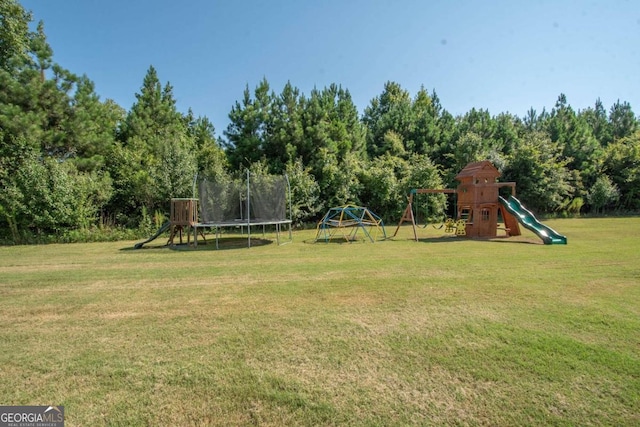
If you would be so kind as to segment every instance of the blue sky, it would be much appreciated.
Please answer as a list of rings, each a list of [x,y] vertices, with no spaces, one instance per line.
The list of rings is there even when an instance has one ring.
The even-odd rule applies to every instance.
[[[473,107],[488,109],[493,116],[505,111],[523,117],[529,108],[551,110],[561,92],[576,110],[593,106],[598,97],[608,110],[618,99],[629,102],[637,115],[640,111],[640,2],[633,0],[583,1],[573,0],[451,0],[253,0],[19,0],[22,5],[33,12],[35,22],[43,20],[55,62],[77,74],[86,74],[95,84],[101,99],[112,99],[129,111],[150,65],[155,67],[162,83],[171,82],[179,110],[185,112],[190,106],[197,116],[208,116],[220,137],[228,123],[228,114],[234,102],[240,100],[247,84],[252,91],[264,76],[278,95],[288,80],[307,96],[314,87],[321,89],[334,82],[349,90],[361,115],[372,99],[381,94],[386,81],[396,81],[414,97],[421,86],[436,91],[444,108],[454,115],[464,114]]]

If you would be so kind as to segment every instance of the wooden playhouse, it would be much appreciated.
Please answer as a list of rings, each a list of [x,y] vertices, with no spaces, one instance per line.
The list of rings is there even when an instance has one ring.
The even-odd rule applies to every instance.
[[[414,194],[429,194],[442,193],[455,194],[457,199],[456,208],[456,218],[447,221],[447,231],[455,229],[455,235],[479,238],[488,238],[497,237],[499,216],[504,224],[505,236],[512,236],[521,235],[517,219],[508,212],[500,202],[499,190],[504,187],[511,188],[511,195],[515,196],[515,182],[498,182],[500,173],[490,161],[480,161],[467,164],[454,178],[460,183],[456,189],[412,189],[408,199],[408,204],[395,232],[395,237],[403,222],[408,221],[412,223],[415,240],[418,240],[412,204]]]
[[[456,190],[457,198],[457,218],[465,220],[465,234],[470,237],[496,237],[498,229],[498,219],[500,214],[505,225],[506,235],[521,235],[517,220],[505,210],[499,200],[499,189],[508,186],[511,190],[511,195],[515,197],[515,182],[498,182],[500,173],[491,162],[486,161],[468,163],[454,178],[460,182]]]

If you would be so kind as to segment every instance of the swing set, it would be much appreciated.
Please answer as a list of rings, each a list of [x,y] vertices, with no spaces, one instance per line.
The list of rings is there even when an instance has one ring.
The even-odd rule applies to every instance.
[[[457,194],[457,189],[412,189],[407,197],[408,203],[393,236],[396,236],[402,224],[406,221],[411,222],[415,240],[418,242],[416,218],[417,215],[414,215],[414,196],[421,194],[454,194],[454,198]],[[431,225],[437,229],[442,229],[444,226],[444,232],[462,236],[466,234],[466,218],[462,217],[455,219],[445,215],[439,227],[434,224]],[[428,217],[425,212],[425,222],[422,228],[426,228],[429,224]],[[425,203],[425,211],[428,211],[427,205],[429,204]],[[416,207],[416,213],[419,211]],[[456,204],[454,201],[454,207]]]

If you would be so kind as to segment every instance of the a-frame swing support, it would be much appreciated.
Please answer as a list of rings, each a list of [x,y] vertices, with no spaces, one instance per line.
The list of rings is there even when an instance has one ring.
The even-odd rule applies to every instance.
[[[393,237],[396,236],[402,224],[406,221],[411,222],[414,237],[415,241],[419,240],[418,238],[414,214],[412,205],[413,201],[414,194],[456,194],[458,190],[454,189],[412,189],[408,197],[408,203],[395,231]]]

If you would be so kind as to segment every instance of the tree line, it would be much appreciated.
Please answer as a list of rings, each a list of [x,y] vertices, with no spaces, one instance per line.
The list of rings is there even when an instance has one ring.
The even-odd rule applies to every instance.
[[[77,236],[81,238],[102,233],[114,235],[115,230],[149,231],[166,217],[171,197],[192,197],[195,175],[220,178],[250,168],[258,173],[287,173],[292,185],[293,220],[298,224],[314,221],[330,207],[349,202],[364,205],[391,222],[400,219],[409,189],[455,187],[454,177],[468,162],[489,159],[501,172],[503,181],[516,181],[518,196],[535,212],[559,214],[600,213],[607,208],[630,212],[640,209],[640,124],[629,103],[619,101],[607,109],[598,99],[593,107],[575,111],[561,93],[551,111],[530,109],[523,118],[506,112],[495,116],[480,108],[455,117],[443,107],[434,89],[430,94],[424,87],[412,95],[397,82],[389,82],[360,114],[348,90],[336,84],[304,94],[289,81],[278,94],[264,78],[251,90],[248,85],[229,113],[230,123],[219,137],[209,118],[178,112],[171,84],[162,83],[154,66],[149,67],[133,106],[127,111],[111,100],[100,100],[89,77],[76,75],[55,62],[41,22],[31,31],[31,14],[14,0],[0,0],[0,241],[15,243]],[[425,202],[432,219],[446,214],[446,199],[433,197]]]

